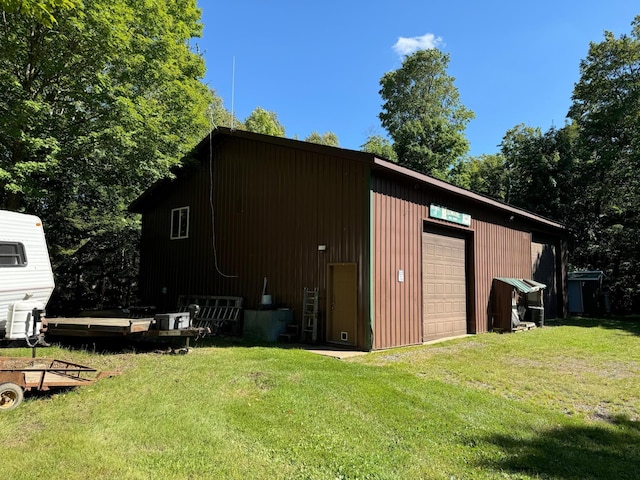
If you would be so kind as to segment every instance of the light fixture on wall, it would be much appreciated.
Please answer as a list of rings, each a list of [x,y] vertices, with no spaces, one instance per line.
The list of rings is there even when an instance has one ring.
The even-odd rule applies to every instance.
[[[325,250],[326,252],[327,246],[328,245],[323,244],[319,244],[318,247],[318,251],[324,252]]]

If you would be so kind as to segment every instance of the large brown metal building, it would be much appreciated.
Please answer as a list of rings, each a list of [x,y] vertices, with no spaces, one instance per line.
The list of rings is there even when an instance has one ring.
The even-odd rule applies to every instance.
[[[259,307],[265,276],[274,304],[294,309],[296,322],[300,322],[304,287],[319,288],[319,340],[368,350],[423,343],[435,339],[492,330],[490,297],[493,277],[533,278],[548,285],[545,295],[547,318],[566,314],[566,248],[563,225],[413,171],[367,153],[217,127],[199,143],[174,179],[153,184],[130,208],[142,215],[141,269],[141,300],[168,312],[174,309],[180,294],[243,296],[246,309]]]

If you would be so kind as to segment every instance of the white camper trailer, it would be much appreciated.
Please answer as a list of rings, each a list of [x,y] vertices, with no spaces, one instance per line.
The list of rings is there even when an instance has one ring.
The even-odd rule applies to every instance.
[[[41,220],[36,216],[0,210],[0,339],[19,340],[27,339],[32,333],[40,331],[39,324],[34,332],[33,317],[33,309],[44,310],[54,288],[54,279]]]

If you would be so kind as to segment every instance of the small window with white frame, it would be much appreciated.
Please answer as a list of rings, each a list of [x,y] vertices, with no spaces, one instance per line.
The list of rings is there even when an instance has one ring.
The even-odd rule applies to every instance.
[[[170,239],[181,239],[188,238],[189,228],[189,207],[179,207],[181,208],[172,209],[171,214],[171,232]]]

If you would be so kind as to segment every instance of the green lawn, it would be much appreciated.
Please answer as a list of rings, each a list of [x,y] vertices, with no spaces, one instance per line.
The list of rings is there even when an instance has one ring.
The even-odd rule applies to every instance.
[[[4,478],[219,479],[483,479],[635,479],[640,477],[640,322],[631,320],[567,320],[558,325],[512,335],[486,334],[432,345],[382,351],[342,361],[297,349],[247,346],[240,343],[220,343],[198,348],[188,355],[160,355],[152,353],[98,354],[52,348],[39,350],[37,354],[88,364],[104,370],[122,370],[122,375],[78,389],[53,395],[30,395],[19,408],[0,414],[0,473]],[[28,350],[6,350],[2,355],[30,355]]]

